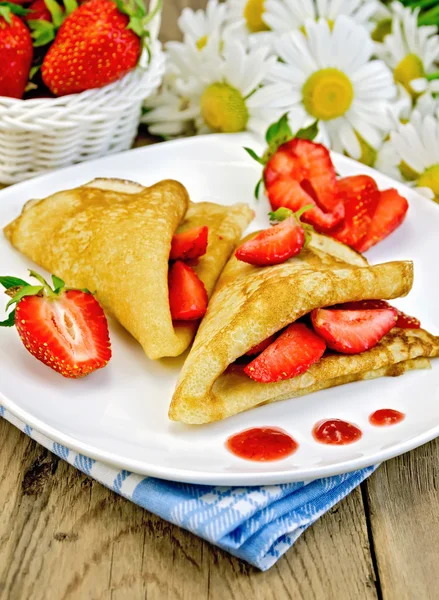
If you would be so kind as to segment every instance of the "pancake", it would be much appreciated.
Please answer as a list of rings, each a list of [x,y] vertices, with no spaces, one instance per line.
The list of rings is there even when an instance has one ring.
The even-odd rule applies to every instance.
[[[175,232],[206,224],[209,229],[208,249],[195,268],[210,295],[224,266],[253,216],[252,212],[246,204],[239,204],[227,207],[208,202],[191,203],[186,189],[178,181],[166,180],[147,188],[132,182],[113,179],[98,179],[83,186],[54,194],[45,199],[28,201],[19,217],[5,228],[5,235],[16,248],[40,266],[62,278],[69,287],[86,288],[94,292],[106,311],[120,322],[143,347],[147,356],[152,359],[179,355],[189,346],[196,332],[197,322],[180,323],[174,327],[170,313],[168,295],[168,261],[172,237]]]
[[[280,265],[265,267],[254,267],[239,261],[233,255],[222,273],[204,319],[179,378],[169,411],[169,418],[189,424],[200,424],[220,420],[259,405],[302,395],[344,383],[388,375],[398,375],[410,369],[429,367],[429,357],[439,356],[439,338],[421,330],[404,330],[394,328],[374,349],[355,355],[327,354],[300,376],[274,383],[258,383],[247,376],[235,361],[253,347],[314,309],[354,301],[369,299],[391,299],[406,295],[410,291],[413,281],[413,266],[411,262],[401,261],[369,266],[365,258],[351,249],[328,237],[313,234],[310,245],[297,256]]]

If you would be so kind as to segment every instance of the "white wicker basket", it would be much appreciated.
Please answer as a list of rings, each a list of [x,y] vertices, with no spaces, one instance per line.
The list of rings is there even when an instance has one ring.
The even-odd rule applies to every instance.
[[[82,93],[57,98],[18,100],[0,96],[0,183],[9,184],[27,179],[43,172],[127,149],[132,145],[139,125],[143,100],[154,92],[160,84],[164,73],[164,55],[157,39],[160,22],[160,12],[149,23],[151,38],[151,62],[146,66],[139,66],[120,80],[103,88],[86,91]],[[157,1],[151,0],[149,9],[154,10]]]

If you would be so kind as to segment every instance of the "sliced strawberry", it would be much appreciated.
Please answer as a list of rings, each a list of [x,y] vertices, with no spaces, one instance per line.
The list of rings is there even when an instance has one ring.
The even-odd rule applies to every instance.
[[[397,319],[396,310],[390,307],[382,309],[341,310],[327,309],[316,309],[311,314],[312,323],[316,332],[325,340],[329,348],[345,354],[356,354],[367,350],[373,347],[395,326]]]
[[[409,206],[407,200],[398,193],[397,190],[392,188],[381,192],[377,207],[375,211],[369,231],[367,235],[358,245],[357,251],[364,252],[387,237],[398,227],[402,224],[406,215]]]
[[[333,229],[344,218],[344,206],[340,203],[333,212],[325,212],[317,206],[315,201],[305,190],[301,184],[293,180],[289,177],[279,177],[267,190],[268,197],[274,211],[281,207],[285,207],[295,212],[306,206],[314,205],[303,217],[303,221],[312,225],[319,232],[323,233]]]
[[[398,309],[396,309],[397,315],[397,321],[395,327],[406,329],[417,329],[421,328],[421,324],[420,320],[415,317],[410,316],[406,314]]]
[[[324,341],[303,323],[293,323],[267,348],[256,358],[245,367],[244,372],[250,377],[256,381],[264,383],[269,383],[293,378],[309,369],[312,364],[319,360],[325,351],[326,345]]]
[[[203,317],[207,309],[208,297],[204,285],[192,268],[181,261],[176,261],[171,267],[169,271],[169,300],[171,315],[173,320],[196,320]]]
[[[101,307],[92,294],[86,290],[77,290],[66,288],[64,282],[56,276],[52,276],[53,288],[37,273],[30,271],[30,275],[39,281],[39,285],[31,285],[23,280],[12,277],[0,277],[0,283],[11,298],[6,308],[16,305],[6,320],[0,323],[4,327],[11,327],[15,325],[18,333],[27,350],[40,361],[67,378],[79,378],[105,366],[111,358],[111,351],[107,320]]]
[[[193,260],[202,256],[206,253],[208,241],[208,226],[203,226],[185,231],[174,235],[172,241],[170,255],[170,260]]]
[[[257,236],[241,245],[236,251],[235,255],[238,260],[257,266],[263,266],[279,264],[300,253],[305,242],[305,233],[303,227],[298,219],[294,215],[268,229],[262,231]]]
[[[399,309],[392,307],[386,300],[364,300],[362,301],[352,302],[339,305],[333,308],[338,308],[348,310],[374,309],[393,308],[397,314],[397,320],[394,327],[405,329],[419,329],[421,326],[420,320],[415,317],[409,316]]]
[[[295,212],[304,206],[311,204],[315,205],[315,209],[308,211],[303,219],[321,231],[326,231],[336,225],[344,218],[344,206],[338,199],[336,183],[336,173],[328,150],[323,146],[307,140],[294,139],[280,146],[273,156],[268,162],[264,170],[264,181],[268,197],[274,210],[283,206],[287,207]]]
[[[260,354],[260,353],[273,343],[276,338],[276,334],[273,334],[255,346],[253,347],[248,351],[246,353],[247,356],[252,356]]]
[[[344,222],[337,227],[331,234],[331,236],[355,249],[368,233],[379,201],[380,195],[376,182],[370,177],[366,175],[360,175],[343,178],[338,180],[337,184],[339,196],[343,200],[345,208],[345,215]]]

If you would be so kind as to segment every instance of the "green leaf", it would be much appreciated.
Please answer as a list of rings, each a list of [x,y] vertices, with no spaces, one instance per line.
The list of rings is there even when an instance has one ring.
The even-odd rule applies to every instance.
[[[145,16],[143,20],[143,26],[146,27],[149,23],[161,10],[163,6],[163,0],[158,0],[158,1],[154,9]]]
[[[141,38],[144,32],[144,28],[142,22],[139,18],[135,16],[131,16],[128,24],[126,28],[133,31],[137,36]]]
[[[290,217],[294,214],[293,211],[285,207],[280,207],[280,208],[273,212],[269,212],[268,214],[270,219],[270,221],[277,221],[281,222]]]
[[[76,0],[64,0],[64,4],[66,16],[70,15],[72,12],[78,8],[78,4]]]
[[[56,292],[65,287],[65,282],[61,279],[55,275],[52,275],[52,280],[55,292]]]
[[[307,128],[301,129],[298,131],[294,137],[299,139],[303,139],[307,140],[312,141],[315,139],[318,134],[319,130],[318,125],[318,121],[315,121],[314,123]]]
[[[255,151],[250,148],[246,147],[244,147],[244,150],[256,161],[260,164],[265,165],[265,163],[262,157],[258,157],[258,156],[255,152]]]
[[[268,213],[270,220],[277,221],[282,221],[294,215],[300,220],[301,216],[307,211],[313,208],[314,206],[313,204],[309,204],[299,209],[298,211],[294,212],[292,210],[285,207],[281,207],[275,211]]]
[[[34,47],[40,47],[46,45],[55,39],[56,30],[53,24],[49,22],[42,20],[28,20],[27,23],[31,30],[32,31],[31,36],[34,40]]]
[[[11,327],[15,325],[15,308],[8,316],[6,320],[0,322],[0,327]]]
[[[267,130],[266,135],[266,140],[269,146],[273,146],[274,145],[278,146],[286,141],[293,138],[293,134],[289,125],[288,120],[288,116],[286,112],[278,121],[270,125]]]
[[[254,195],[257,201],[259,199],[260,189],[260,188],[263,183],[263,178],[260,178],[255,187],[254,194]]]
[[[9,7],[8,6],[0,5],[0,17],[3,17],[7,24],[11,25],[12,24],[11,11]]]
[[[6,310],[13,304],[19,302],[23,297],[27,296],[31,296],[39,294],[43,289],[44,286],[32,286],[28,285],[21,288],[15,296],[10,300],[6,306]]]
[[[29,268],[29,272],[30,276],[36,279],[44,286],[48,286],[48,284],[46,281],[41,275],[34,271],[30,269]]]
[[[51,15],[53,24],[55,28],[59,28],[65,18],[64,13],[59,4],[54,0],[44,0],[45,4]]]
[[[9,289],[14,287],[23,286],[28,286],[29,284],[25,281],[19,278],[12,277],[8,276],[0,276],[0,283],[5,289]]]
[[[43,64],[39,64],[34,66],[30,69],[29,75],[29,79],[32,80],[35,75],[37,74],[40,69],[42,65]]]
[[[313,208],[314,208],[315,205],[311,204],[309,204],[305,206],[296,211],[295,214],[298,219],[300,219],[303,214]]]

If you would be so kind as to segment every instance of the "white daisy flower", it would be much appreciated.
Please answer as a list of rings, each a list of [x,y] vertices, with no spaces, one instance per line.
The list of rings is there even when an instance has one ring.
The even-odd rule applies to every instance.
[[[439,202],[439,114],[423,116],[415,109],[409,122],[405,124],[400,123],[396,131],[392,132],[388,141],[380,152],[377,162],[377,167],[395,178],[408,182],[433,199]]]
[[[321,18],[327,20],[331,27],[338,16],[343,15],[351,17],[356,23],[367,26],[371,18],[376,12],[380,2],[373,0],[265,0],[265,11],[263,14],[263,21],[275,32],[288,32],[297,29],[303,28],[307,20],[317,20]]]
[[[198,53],[191,58],[191,64],[180,65],[179,75],[175,80],[175,85],[171,95],[177,96],[183,103],[169,101],[166,106],[160,105],[146,114],[143,120],[153,125],[154,131],[158,133],[161,123],[171,123],[176,131],[179,114],[183,119],[189,118],[193,120],[197,133],[223,132],[228,133],[250,130],[262,134],[270,123],[278,119],[284,111],[280,108],[286,102],[292,101],[292,96],[284,83],[260,86],[277,58],[268,56],[267,47],[251,50],[247,50],[242,42],[235,40],[224,44],[222,53],[218,50],[215,57],[211,54]]]
[[[157,93],[147,98],[144,103],[144,113],[141,119],[142,122],[147,124],[149,132],[153,135],[157,135],[165,137],[173,137],[183,135],[190,135],[194,131],[193,121],[198,112],[188,106],[188,101],[176,91],[176,76],[170,73],[166,73],[161,89]]]
[[[200,9],[195,11],[188,7],[184,8],[177,22],[179,27],[183,34],[184,41],[193,44],[200,50],[205,47],[209,37],[213,34],[220,35],[226,20],[227,12],[227,6],[223,3],[220,4],[217,0],[209,0],[205,10]]]
[[[434,26],[424,26],[418,27],[418,17],[420,9],[411,10],[402,6],[398,1],[392,4],[392,12],[391,33],[385,35],[382,43],[377,43],[375,49],[377,56],[383,60],[393,71],[395,81],[405,87],[414,98],[420,93],[429,91],[429,77],[436,71],[435,62],[439,60],[439,43],[438,28]]]
[[[294,102],[289,101],[284,105],[290,109],[290,119],[303,122],[305,127],[318,119],[320,129],[330,142],[331,147],[337,151],[346,153],[353,158],[360,159],[365,151],[369,154],[375,152],[390,129],[389,106],[396,93],[391,72],[382,61],[370,60],[373,53],[373,42],[364,27],[358,25],[351,19],[342,15],[335,20],[332,32],[326,20],[307,21],[304,34],[299,30],[283,34],[275,44],[275,49],[282,62],[276,62],[268,76],[269,81],[287,85]],[[369,156],[367,162],[373,162]]]

